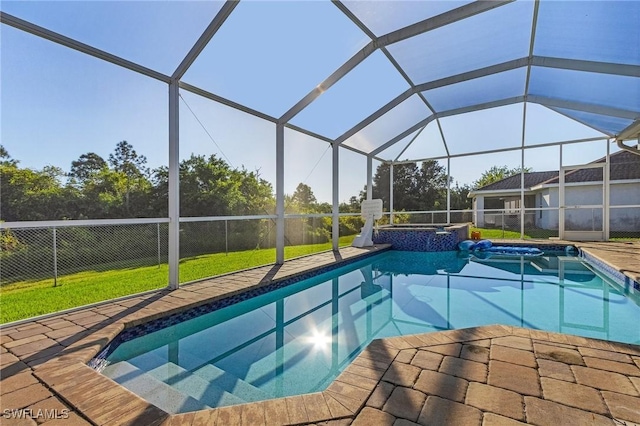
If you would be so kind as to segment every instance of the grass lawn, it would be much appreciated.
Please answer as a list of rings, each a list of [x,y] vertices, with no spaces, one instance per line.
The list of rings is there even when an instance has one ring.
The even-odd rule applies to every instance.
[[[515,231],[498,229],[488,228],[482,228],[470,227],[470,231],[480,231],[482,239],[520,239],[520,231]],[[547,239],[551,236],[558,236],[558,232],[553,230],[529,229],[524,235],[524,239]],[[611,237],[609,241],[637,241],[639,237],[631,236],[628,237],[624,236],[618,237]]]
[[[520,239],[520,232],[498,229],[492,229],[482,228],[470,227],[470,233],[474,231],[480,231],[482,239]]]
[[[15,282],[2,287],[0,301],[0,323],[4,323],[32,317],[155,289],[166,287],[168,283],[168,264],[123,268],[107,270],[91,270],[59,276],[57,286],[53,287],[53,279]],[[206,255],[180,259],[180,282],[186,282],[262,265],[275,263],[275,248]],[[285,258],[289,259],[304,255],[331,249],[331,242],[327,243],[285,247]],[[355,236],[340,237],[340,246],[349,245]]]
[[[470,232],[475,231],[481,231],[481,239],[520,239],[520,231],[507,230],[488,228],[482,228],[470,227]],[[557,231],[544,230],[540,229],[527,229],[524,235],[524,239],[547,239],[551,236],[557,236]]]

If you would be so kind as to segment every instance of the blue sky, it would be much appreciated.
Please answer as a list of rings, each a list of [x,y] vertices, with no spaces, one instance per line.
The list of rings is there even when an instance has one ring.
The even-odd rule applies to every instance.
[[[51,164],[67,169],[81,154],[93,151],[106,158],[120,140],[126,140],[155,167],[168,163],[168,96],[165,84],[2,25],[1,102],[2,145],[25,167],[39,168]],[[184,77],[184,81],[277,117],[281,115],[370,40],[329,2],[242,2]],[[11,14],[169,75],[220,8],[221,3],[188,1],[98,2],[22,2],[2,1],[1,9]],[[233,166],[260,171],[261,176],[275,184],[275,125],[184,91],[182,97],[214,139],[214,143],[181,100],[181,158],[194,153],[225,156]],[[374,53],[291,122],[330,137],[336,137],[408,88],[407,83],[380,52]],[[450,152],[457,153],[521,145],[523,108],[521,104],[441,119]],[[300,181],[310,185],[320,201],[331,201],[331,152],[326,143],[290,130],[286,131],[285,190],[291,194]],[[602,135],[543,107],[529,104],[525,144],[543,143]],[[520,166],[520,152],[451,159],[452,175],[459,183],[470,183],[493,165]],[[366,158],[342,149],[340,200],[356,195],[366,182]],[[431,123],[401,158],[420,158],[444,155],[444,146],[436,123]],[[365,130],[360,139],[346,142],[355,146],[377,146],[376,137],[395,135],[405,128],[395,128],[412,113],[409,109]],[[605,142],[565,148],[565,164],[580,164],[604,156]],[[524,164],[536,170],[558,169],[558,148],[527,151]],[[387,154],[396,156],[402,148],[400,144],[389,149]]]

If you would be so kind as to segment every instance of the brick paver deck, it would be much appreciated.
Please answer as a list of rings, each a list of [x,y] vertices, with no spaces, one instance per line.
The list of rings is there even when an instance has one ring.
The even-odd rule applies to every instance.
[[[124,328],[208,302],[340,260],[362,255],[367,250],[348,248],[336,253],[324,253],[295,260],[278,267],[270,266],[199,282],[172,292],[162,291],[0,329],[0,424],[5,425],[79,425],[94,424],[117,425],[258,425],[262,424],[447,425],[511,425],[524,424],[627,425],[640,424],[640,347],[573,336],[499,325],[384,339],[373,341],[325,391],[317,393],[176,415],[171,416],[85,365]],[[587,250],[628,275],[636,273],[640,244],[617,246],[590,244]],[[23,418],[10,415],[11,410],[22,410]],[[68,418],[49,419],[51,412]]]

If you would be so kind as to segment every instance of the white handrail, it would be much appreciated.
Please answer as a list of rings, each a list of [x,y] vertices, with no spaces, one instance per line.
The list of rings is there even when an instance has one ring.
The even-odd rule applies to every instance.
[[[0,229],[36,228],[44,228],[55,227],[60,228],[67,227],[90,226],[121,225],[148,224],[168,223],[170,218],[132,218],[130,219],[105,219],[83,220],[66,220],[44,221],[30,221],[8,222],[0,222]]]
[[[35,221],[0,222],[0,229],[56,228],[119,225],[130,225],[153,224],[169,223],[169,218],[131,218],[127,219],[109,219],[75,220]],[[180,223],[222,221],[257,220],[268,219],[276,219],[277,215],[246,215],[244,216],[218,216],[196,217],[182,217],[179,219]],[[332,213],[317,213],[315,214],[286,214],[284,219],[309,218],[315,218],[332,217]],[[409,215],[420,214],[443,214],[447,212],[446,210],[433,210],[431,211],[412,211],[404,212],[394,211],[393,214],[405,214]],[[559,210],[559,207],[526,207],[524,212],[529,212]],[[479,209],[477,212],[493,214],[499,214],[503,213],[503,209]],[[632,205],[610,205],[610,209],[636,208],[640,208],[640,204]],[[593,206],[582,205],[584,206],[572,206],[571,208],[581,209],[596,208],[604,208],[601,205]],[[339,213],[338,217],[351,217],[360,216],[360,213]],[[471,213],[475,210],[469,209],[464,210],[451,210],[452,213]],[[392,212],[384,212],[383,215],[390,215]]]
[[[182,217],[178,220],[182,223],[195,222],[221,221],[246,220],[269,219],[275,219],[278,217],[275,215],[246,215],[244,216],[219,216],[197,217]]]

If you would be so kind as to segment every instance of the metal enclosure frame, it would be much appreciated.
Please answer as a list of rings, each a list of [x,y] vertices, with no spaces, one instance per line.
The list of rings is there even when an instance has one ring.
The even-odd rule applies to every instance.
[[[570,100],[529,94],[529,84],[532,66],[640,78],[640,65],[611,63],[534,55],[539,5],[538,0],[534,4],[528,56],[419,84],[414,83],[407,73],[389,51],[388,46],[509,4],[511,0],[489,1],[475,1],[378,37],[341,1],[332,2],[351,22],[372,40],[301,99],[280,117],[273,117],[182,81],[182,77],[233,12],[239,2],[228,0],[222,7],[171,75],[166,75],[1,11],[0,16],[1,23],[165,83],[169,93],[169,219],[169,242],[170,288],[177,288],[179,281],[179,145],[179,90],[185,90],[276,124],[275,146],[276,156],[276,221],[277,225],[276,264],[284,261],[284,127],[332,144],[332,184],[333,250],[338,249],[339,149],[344,148],[367,157],[367,199],[372,197],[373,160],[389,163],[393,181],[393,165],[402,163],[399,159],[431,121],[436,121],[447,156],[416,159],[412,161],[447,159],[447,175],[450,176],[450,158],[486,153],[493,153],[520,150],[522,154],[521,165],[524,169],[524,150],[533,148],[583,142],[595,139],[563,141],[534,145],[525,145],[526,115],[527,103],[536,103],[555,111],[560,108],[632,120],[631,125],[616,134],[603,132],[602,139],[610,138],[622,146],[622,141],[640,138],[640,112]],[[292,119],[378,49],[383,53],[409,85],[407,90],[334,139],[316,133],[289,123]],[[516,103],[523,103],[522,140],[519,147],[478,151],[472,153],[456,154],[450,152],[445,134],[440,123],[440,118]],[[526,66],[526,82],[523,95],[440,111],[435,109],[423,92]],[[347,139],[377,120],[414,94],[418,96],[431,113],[428,117],[406,129],[369,152],[343,144]],[[417,133],[397,156],[391,160],[380,157],[381,152],[415,132]],[[521,174],[521,234],[524,235],[524,170]],[[607,166],[604,170],[605,182],[604,210],[608,210],[608,159],[609,147],[607,146]],[[393,222],[393,182],[390,181],[390,215]],[[450,220],[451,200],[449,183],[447,193],[447,219]],[[603,237],[608,238],[608,220]],[[592,125],[569,117],[587,126]]]

